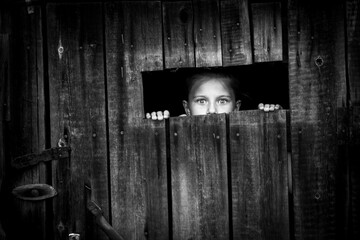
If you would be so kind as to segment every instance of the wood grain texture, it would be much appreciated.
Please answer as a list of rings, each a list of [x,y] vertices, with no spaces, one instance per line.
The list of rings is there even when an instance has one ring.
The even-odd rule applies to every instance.
[[[343,174],[339,171],[345,168],[343,158],[339,149],[342,134],[340,130],[344,129],[341,112],[345,112],[346,106],[345,48],[344,39],[345,34],[344,25],[344,7],[341,1],[330,2],[321,1],[317,2],[291,0],[288,5],[289,27],[289,78],[290,94],[292,157],[294,192],[294,230],[296,239],[307,239],[311,238],[320,239],[328,238],[335,239],[337,235],[342,236],[341,221],[346,221],[341,218],[344,207],[341,197],[335,193],[343,187],[339,178]]]
[[[160,122],[149,120],[137,119],[133,121],[132,125],[125,128],[120,132],[119,145],[119,159],[111,159],[111,176],[113,227],[126,239],[169,239],[168,205],[167,174],[165,128],[165,121]]]
[[[142,1],[140,2],[110,2],[105,4],[106,46],[109,125],[109,141],[112,211],[112,223],[115,229],[127,239],[142,239],[148,236],[167,239],[168,235],[163,228],[168,229],[168,224],[165,224],[164,216],[152,215],[156,210],[150,201],[157,202],[151,198],[150,190],[142,184],[141,177],[145,177],[142,163],[143,157],[138,159],[132,152],[142,149],[143,145],[131,145],[132,142],[141,141],[135,131],[137,127],[136,122],[144,117],[142,79],[141,71],[163,70],[162,15],[161,5],[159,1]],[[124,143],[124,131],[127,139]],[[158,214],[165,214],[162,209]],[[150,152],[151,149],[144,149]]]
[[[2,184],[5,174],[5,161],[4,134],[5,119],[4,118],[5,114],[6,102],[6,97],[7,93],[6,92],[9,75],[9,57],[10,59],[9,52],[9,34],[0,34],[0,50],[2,54],[0,56],[0,192],[2,188]]]
[[[9,79],[7,92],[8,98],[8,111],[7,115],[8,127],[6,135],[7,141],[6,146],[8,159],[25,154],[41,152],[45,147],[44,101],[43,74],[43,57],[42,48],[43,41],[41,29],[42,25],[41,19],[42,15],[40,6],[34,7],[32,14],[28,14],[26,7],[22,4],[16,4],[9,6],[9,32],[10,36],[9,53]],[[12,237],[16,239],[31,238],[46,239],[46,213],[45,202],[33,203],[10,199],[8,203],[10,207],[5,209],[8,215],[10,228],[8,237]],[[32,183],[45,183],[46,179],[46,170],[43,163],[33,168],[22,171],[13,171],[9,169],[8,175],[9,177],[7,187],[11,189],[16,186]],[[22,226],[15,230],[14,226]]]
[[[4,189],[3,185],[6,175],[6,169],[5,171],[6,163],[4,138],[5,132],[5,126],[6,98],[7,92],[6,94],[7,85],[9,82],[9,43],[10,45],[9,38],[9,34],[0,34],[0,53],[1,51],[0,58],[0,199],[4,199],[4,193],[3,189]],[[0,218],[0,239],[5,239],[6,235],[3,229],[3,225],[4,217]],[[3,200],[0,201],[1,205],[3,206]],[[1,18],[1,12],[0,15]]]
[[[59,192],[59,197],[54,200],[54,230],[56,239],[63,239],[68,238],[68,233],[80,233],[82,238],[91,239],[106,239],[105,235],[97,228],[87,228],[86,222],[92,222],[91,218],[86,221],[86,209],[84,193],[84,184],[86,183],[91,186],[94,200],[98,202],[104,211],[104,217],[109,218],[108,179],[106,122],[105,115],[105,92],[103,42],[102,5],[98,3],[80,4],[47,4],[48,23],[47,28],[48,35],[50,104],[51,146],[63,145],[71,147],[71,160],[65,161],[53,162],[53,185]]]
[[[224,114],[220,115],[208,116],[196,116],[189,118],[182,117],[170,119],[170,141],[171,163],[172,199],[173,223],[173,239],[229,239],[229,227],[228,182],[226,135],[226,119]]]
[[[194,28],[195,50],[196,67],[203,67],[222,66],[221,34],[220,27],[220,15],[219,17],[220,9],[219,0],[193,0],[194,18]]]
[[[241,65],[250,64],[252,63],[252,53],[251,40],[250,27],[248,5],[248,0],[225,0],[220,2],[221,6],[221,20],[222,52],[222,56],[223,66]]]
[[[347,56],[348,70],[350,106],[350,145],[349,143],[350,151],[349,180],[351,185],[350,200],[351,207],[350,212],[349,232],[350,232],[349,238],[355,239],[360,238],[360,231],[358,227],[360,224],[360,178],[358,173],[360,170],[360,163],[358,159],[360,146],[360,66],[360,13],[360,1],[356,0],[348,0],[346,3],[346,12],[347,46]]]
[[[274,2],[272,3],[251,3],[252,21],[253,30],[254,54],[254,62],[281,61],[283,58],[282,29],[282,25],[281,2]]]
[[[231,173],[232,191],[232,208],[234,239],[290,239],[289,216],[288,181],[287,150],[286,111],[281,111],[270,113],[266,113],[256,110],[252,111],[244,111],[232,113],[229,120],[230,130]]]
[[[350,89],[349,89],[351,104],[355,106],[360,106],[360,70],[359,66],[360,62],[360,12],[359,14],[360,9],[360,5],[359,1],[355,0],[347,0],[346,3],[346,12],[347,20],[346,24],[347,28],[347,50],[348,70]]]
[[[165,2],[162,4],[163,8],[163,23],[164,29],[163,40],[164,44],[165,68],[195,67],[194,51],[193,32],[193,16],[192,5],[190,1],[184,1],[182,2]]]

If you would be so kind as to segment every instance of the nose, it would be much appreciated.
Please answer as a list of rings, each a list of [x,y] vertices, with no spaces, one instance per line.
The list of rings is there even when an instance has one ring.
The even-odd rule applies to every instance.
[[[208,106],[207,114],[212,114],[217,113],[216,107],[215,103],[211,103],[211,101]]]

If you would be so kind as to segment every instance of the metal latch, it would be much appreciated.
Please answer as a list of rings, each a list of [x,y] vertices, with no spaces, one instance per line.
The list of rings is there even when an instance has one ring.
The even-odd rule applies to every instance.
[[[40,153],[34,153],[21,156],[13,159],[11,163],[11,164],[14,168],[19,169],[31,166],[36,165],[41,162],[44,162],[54,160],[58,160],[66,158],[69,158],[71,149],[70,147],[55,147],[53,148],[47,149],[43,151]]]

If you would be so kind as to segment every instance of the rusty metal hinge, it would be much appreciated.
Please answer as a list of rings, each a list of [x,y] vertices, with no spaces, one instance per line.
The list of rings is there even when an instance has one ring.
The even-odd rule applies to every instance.
[[[14,168],[19,169],[31,166],[36,165],[41,162],[44,162],[54,160],[58,160],[66,158],[69,158],[71,149],[70,147],[56,147],[48,149],[47,149],[39,153],[34,153],[21,156],[17,157],[12,160],[11,164]]]

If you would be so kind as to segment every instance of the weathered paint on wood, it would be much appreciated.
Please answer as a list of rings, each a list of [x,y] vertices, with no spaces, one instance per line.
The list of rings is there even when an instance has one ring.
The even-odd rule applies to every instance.
[[[165,140],[165,123],[142,119],[137,119],[133,121],[132,125],[125,128],[120,132],[119,145],[119,158],[111,160],[111,191],[113,221],[112,222],[113,226],[124,239],[169,239],[168,204],[167,173],[166,143]]]
[[[274,2],[272,3],[252,3],[251,6],[253,34],[254,50],[254,62],[281,61],[283,58],[282,27],[281,2]]]
[[[6,156],[13,158],[22,155],[42,151],[45,147],[44,103],[43,72],[42,34],[41,30],[42,26],[41,19],[42,13],[40,7],[34,7],[32,14],[28,13],[26,7],[22,4],[15,4],[10,7],[11,17],[9,23],[11,27],[9,29],[10,39],[9,52],[10,56],[9,63],[9,90],[8,94],[11,108],[8,115],[8,144],[6,144],[9,155]],[[12,230],[8,237],[12,237],[20,239],[25,238],[31,238],[46,239],[46,205],[44,201],[35,203],[15,199],[11,199],[10,205],[5,211],[11,214],[9,218],[10,229]],[[46,179],[46,170],[43,163],[30,169],[22,171],[13,171],[9,169],[8,175],[9,177],[8,181],[10,189],[20,185],[32,183],[45,183]],[[20,226],[20,228],[14,228],[14,226]]]
[[[346,161],[341,161],[342,157],[338,151],[342,133],[338,130],[344,129],[341,112],[345,112],[346,106],[345,54],[344,7],[342,1],[328,2],[322,1],[316,2],[291,0],[288,5],[289,27],[289,80],[290,92],[292,159],[294,187],[294,227],[296,239],[322,238],[336,238],[342,231],[339,227],[339,222],[344,221],[341,217],[344,206],[342,201],[336,193],[341,186],[339,177]]]
[[[192,5],[190,1],[183,1],[181,2],[165,2],[162,4],[163,8],[163,21],[164,29],[163,40],[164,44],[165,68],[195,67],[194,51],[193,32],[193,16]]]
[[[195,50],[196,67],[201,67],[222,66],[221,42],[220,19],[220,11],[219,0],[193,0],[194,18],[194,28]]]
[[[250,27],[248,5],[248,0],[224,0],[220,2],[221,6],[221,26],[222,48],[222,58],[223,66],[230,66],[250,64],[252,63],[252,53],[251,40]]]
[[[224,114],[220,115],[208,116],[196,116],[189,118],[185,118],[179,117],[170,119],[170,147],[171,169],[173,232],[173,239],[228,239],[230,235],[229,226],[228,178],[227,159],[226,119]]]
[[[102,5],[98,3],[88,4],[47,4],[48,23],[47,28],[48,36],[50,99],[51,146],[71,146],[71,158],[66,161],[53,161],[53,171],[52,175],[53,185],[59,193],[59,197],[54,199],[54,230],[56,239],[68,239],[68,233],[79,233],[81,238],[92,239],[106,239],[105,235],[96,227],[88,229],[85,225],[86,209],[84,192],[84,183],[90,185],[93,193],[92,197],[99,203],[104,211],[104,217],[109,218],[107,147],[107,142],[105,118],[105,92],[103,42]]]
[[[348,178],[350,182],[350,208],[349,233],[350,231],[349,239],[355,239],[360,238],[360,231],[358,227],[360,223],[360,177],[358,173],[360,172],[360,164],[358,157],[360,154],[360,81],[360,15],[360,1],[356,0],[348,0],[346,3],[346,12],[347,20],[346,24],[347,34],[347,60],[349,88],[350,120],[349,124],[350,132],[350,149],[349,154],[350,158],[349,167]]]
[[[244,111],[231,114],[229,122],[230,128],[229,137],[230,141],[231,163],[231,174],[232,212],[234,239],[290,239],[289,216],[288,182],[287,149],[287,126],[286,111],[281,111],[270,113],[266,113],[256,110],[251,111]]]

